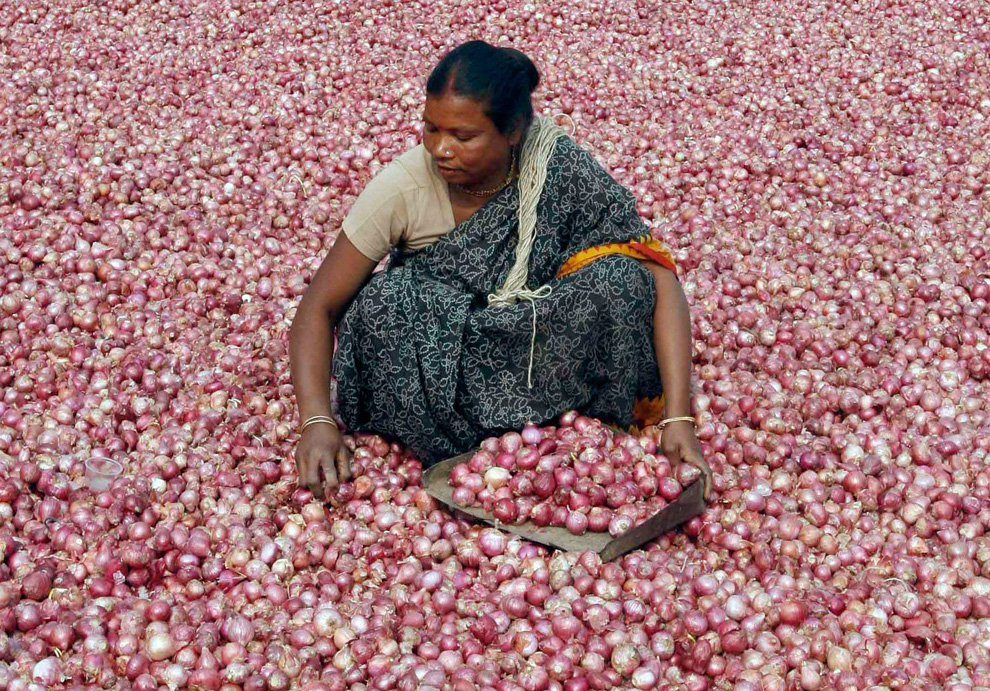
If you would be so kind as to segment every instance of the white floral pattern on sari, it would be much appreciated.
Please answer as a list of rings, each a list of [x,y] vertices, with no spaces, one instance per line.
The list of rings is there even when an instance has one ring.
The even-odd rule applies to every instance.
[[[589,154],[567,137],[556,144],[538,209],[536,237],[531,257],[528,288],[550,285],[552,293],[545,298],[508,307],[487,307],[487,296],[502,283],[514,260],[518,223],[518,191],[514,184],[496,195],[477,212],[431,246],[411,254],[395,253],[388,269],[374,277],[353,302],[340,323],[334,369],[340,415],[350,429],[375,432],[402,441],[427,464],[469,450],[487,436],[522,427],[526,422],[547,423],[569,408],[625,426],[630,424],[636,398],[661,394],[653,343],[654,283],[649,271],[632,257],[605,256],[563,278],[555,276],[566,260],[580,251],[609,243],[626,242],[650,233],[637,214],[632,194],[613,180]],[[538,317],[532,388],[526,386],[534,304]]]

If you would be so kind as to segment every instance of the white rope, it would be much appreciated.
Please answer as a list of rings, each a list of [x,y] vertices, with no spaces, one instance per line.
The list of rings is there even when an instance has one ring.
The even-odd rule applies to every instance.
[[[529,261],[535,238],[538,205],[547,174],[549,161],[557,139],[567,135],[565,131],[547,118],[539,118],[534,123],[525,141],[521,157],[518,185],[519,189],[518,234],[515,262],[501,287],[495,293],[488,295],[488,304],[492,307],[504,307],[513,305],[520,301],[528,301],[533,308],[533,325],[527,379],[528,386],[532,388],[532,373],[536,335],[536,300],[548,297],[551,293],[551,286],[543,286],[533,291],[526,287]]]
[[[566,113],[560,112],[553,116],[555,120],[561,118],[566,118],[570,125],[570,131],[566,134],[572,138],[576,130],[576,124],[572,117]]]

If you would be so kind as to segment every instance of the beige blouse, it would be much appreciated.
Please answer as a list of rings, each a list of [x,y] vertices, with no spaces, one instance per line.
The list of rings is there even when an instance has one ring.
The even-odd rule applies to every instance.
[[[384,258],[393,246],[404,245],[411,249],[420,249],[429,245],[453,229],[456,225],[449,199],[447,182],[440,176],[433,158],[421,143],[394,160],[369,182],[357,199],[342,224],[343,233],[359,251],[373,261],[377,262]]]

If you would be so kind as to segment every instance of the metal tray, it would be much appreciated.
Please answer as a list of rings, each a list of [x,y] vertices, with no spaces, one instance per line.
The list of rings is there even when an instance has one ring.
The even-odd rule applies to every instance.
[[[593,551],[599,554],[603,561],[610,561],[636,549],[702,513],[706,506],[703,494],[703,481],[699,479],[686,488],[679,497],[642,523],[616,538],[607,533],[588,533],[578,536],[561,527],[538,527],[529,521],[518,524],[504,524],[497,522],[489,513],[479,508],[458,506],[453,501],[449,478],[453,466],[469,460],[475,452],[469,452],[435,464],[423,473],[422,484],[427,493],[443,504],[504,530],[549,547],[570,551]]]

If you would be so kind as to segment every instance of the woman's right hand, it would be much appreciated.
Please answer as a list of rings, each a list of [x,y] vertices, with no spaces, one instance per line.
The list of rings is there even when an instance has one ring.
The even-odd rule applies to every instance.
[[[329,500],[329,496],[336,491],[340,483],[348,481],[352,478],[350,467],[350,451],[344,443],[342,436],[336,427],[328,424],[314,424],[303,431],[297,446],[295,458],[299,476],[299,484],[310,490],[315,498],[321,498],[325,501]],[[322,484],[320,477],[322,470]]]
[[[293,319],[289,341],[291,375],[301,420],[315,414],[326,414],[331,405],[331,365],[334,346],[333,332],[339,317],[371,276],[377,262],[366,257],[349,241],[344,233],[340,233],[334,245],[314,276],[301,301]],[[316,498],[326,498],[327,491],[335,491],[341,482],[351,479],[350,454],[337,429],[330,424],[314,424],[304,430],[297,446],[295,458],[299,475],[298,486],[310,489]]]

